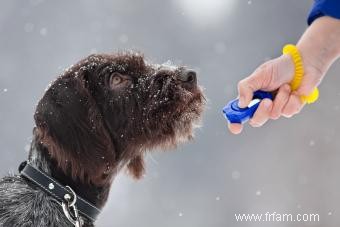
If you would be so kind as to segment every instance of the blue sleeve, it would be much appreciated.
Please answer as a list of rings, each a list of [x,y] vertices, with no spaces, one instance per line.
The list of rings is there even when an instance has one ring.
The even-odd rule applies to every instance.
[[[319,17],[324,16],[328,16],[340,19],[340,0],[315,0],[314,4],[308,17],[308,25],[310,25],[313,21]]]

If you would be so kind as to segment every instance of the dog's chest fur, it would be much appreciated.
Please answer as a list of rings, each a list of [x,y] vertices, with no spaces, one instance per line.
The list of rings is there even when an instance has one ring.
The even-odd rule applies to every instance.
[[[67,219],[64,214],[61,207],[54,198],[27,180],[18,175],[13,175],[0,179],[0,226],[3,227],[71,227],[72,225]],[[43,170],[48,173],[50,172],[47,164],[40,155],[33,150],[31,150],[31,157],[30,161]],[[92,227],[95,225],[87,219],[83,219],[84,223],[82,227]]]
[[[56,227],[69,227],[70,225],[60,208],[60,205],[55,202],[51,196],[49,196],[44,192],[31,186],[23,179],[19,176],[11,176],[3,178],[0,182],[0,226],[7,227],[30,227],[34,226],[39,227],[47,226]]]

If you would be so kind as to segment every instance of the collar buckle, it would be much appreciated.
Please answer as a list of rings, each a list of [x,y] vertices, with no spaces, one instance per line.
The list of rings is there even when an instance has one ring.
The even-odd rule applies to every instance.
[[[77,200],[77,196],[75,192],[73,191],[71,187],[67,186],[65,187],[72,193],[72,197],[70,194],[66,193],[64,196],[64,201],[62,201],[62,205],[63,211],[67,219],[76,227],[81,227],[82,225],[80,222],[79,214],[76,206],[75,205]]]

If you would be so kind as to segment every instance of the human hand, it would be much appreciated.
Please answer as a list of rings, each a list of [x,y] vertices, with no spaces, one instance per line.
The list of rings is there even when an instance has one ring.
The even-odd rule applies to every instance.
[[[253,97],[253,93],[258,90],[271,91],[277,91],[275,99],[272,101],[268,99],[263,99],[253,117],[249,122],[250,125],[254,127],[260,127],[269,119],[277,119],[281,116],[290,117],[300,112],[304,105],[300,98],[301,96],[310,94],[319,83],[324,74],[321,71],[314,67],[314,64],[309,64],[305,69],[305,73],[304,78],[299,88],[295,91],[291,91],[289,83],[293,79],[295,67],[290,55],[283,55],[261,65],[255,72],[248,77],[240,81],[238,85],[239,95],[239,105],[242,109],[249,104]],[[237,134],[241,132],[242,128],[242,124],[229,124],[229,128],[232,133]]]
[[[327,71],[334,61],[340,57],[340,20],[326,16],[323,16],[313,22],[311,26],[306,31],[298,42],[297,47],[301,56],[304,68],[304,75],[299,88],[295,91],[291,91],[289,84],[293,78],[295,70],[293,61],[290,55],[283,55],[275,59],[269,61],[260,66],[257,70],[248,77],[240,81],[238,85],[239,99],[239,107],[246,107],[252,99],[254,91],[258,90],[271,91],[277,91],[276,97],[273,101],[266,99],[262,100],[258,108],[253,117],[248,123],[254,127],[260,127],[269,119],[277,119],[281,116],[290,117],[300,112],[304,105],[300,98],[302,96],[307,96],[319,85]],[[229,124],[229,128],[232,133],[237,134],[242,131],[242,124]]]

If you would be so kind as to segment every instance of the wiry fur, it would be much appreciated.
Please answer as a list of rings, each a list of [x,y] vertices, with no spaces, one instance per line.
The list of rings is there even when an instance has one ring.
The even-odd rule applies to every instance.
[[[67,70],[51,84],[38,104],[34,117],[36,125],[33,131],[33,138],[29,158],[30,162],[62,183],[71,187],[79,195],[100,208],[104,206],[107,200],[111,184],[117,172],[126,166],[129,172],[133,177],[138,179],[142,177],[145,171],[144,162],[144,155],[146,151],[157,147],[166,148],[173,148],[179,143],[192,138],[194,129],[199,121],[203,107],[204,99],[201,90],[196,84],[195,76],[188,77],[188,71],[183,67],[172,67],[148,64],[141,55],[133,53],[110,55],[106,54],[89,56]],[[19,176],[7,176],[0,181],[0,226],[8,227],[43,226],[70,226],[63,213],[59,204],[51,197],[31,183]],[[83,226],[93,226],[92,222],[82,217]]]
[[[52,197],[43,191],[34,184],[17,175],[13,175],[2,178],[0,181],[0,226],[4,227],[62,227],[71,226],[69,221],[68,221],[60,208],[60,204]],[[48,162],[43,153],[37,152],[36,141],[33,140],[29,158],[33,164],[45,172],[50,174],[51,172]],[[89,227],[94,226],[87,218],[83,218],[82,223]]]

